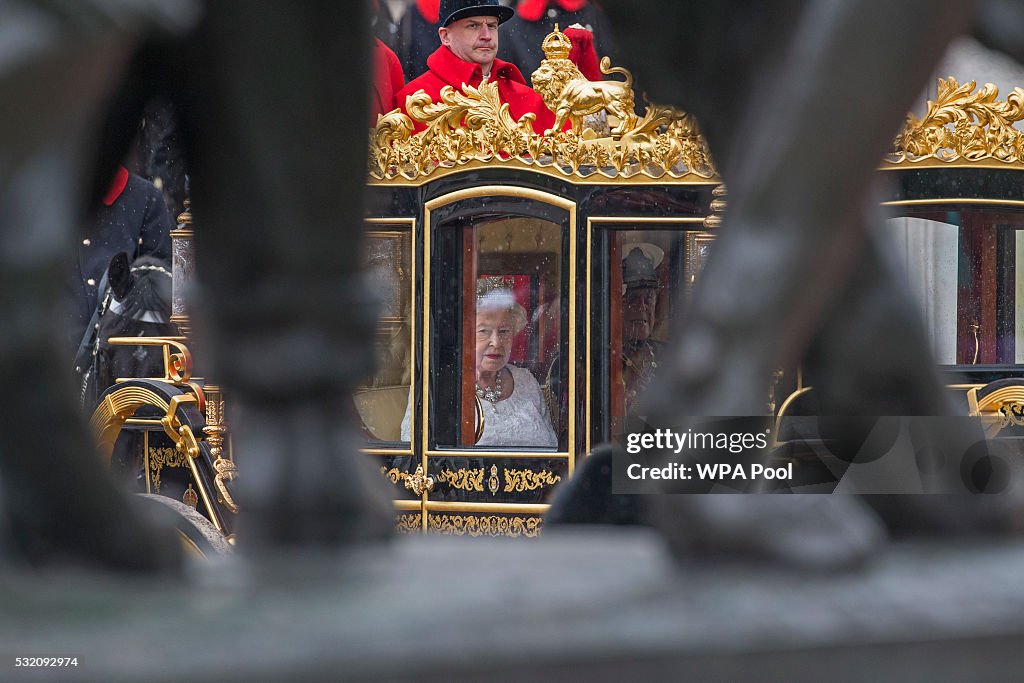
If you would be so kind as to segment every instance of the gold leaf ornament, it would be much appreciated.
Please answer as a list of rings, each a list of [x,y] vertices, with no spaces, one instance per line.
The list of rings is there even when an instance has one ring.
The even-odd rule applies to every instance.
[[[1024,119],[1024,90],[1016,87],[1003,102],[998,99],[999,92],[995,85],[988,83],[975,93],[976,81],[959,84],[954,78],[939,79],[935,99],[928,102],[925,114],[920,118],[911,113],[907,118],[904,128],[895,139],[893,153],[886,159],[891,163],[915,162],[930,159],[946,162],[993,159],[1009,163],[1024,163],[1024,136],[1013,125]]]

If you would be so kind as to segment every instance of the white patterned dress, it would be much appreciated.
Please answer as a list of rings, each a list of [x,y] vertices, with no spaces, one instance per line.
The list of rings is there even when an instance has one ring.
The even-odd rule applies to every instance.
[[[484,431],[476,446],[512,447],[516,446],[533,447],[556,447],[558,443],[539,384],[529,370],[507,364],[507,369],[511,372],[514,384],[513,392],[507,399],[493,403],[483,399]],[[410,441],[411,396],[410,404],[403,419],[401,429],[401,440]]]

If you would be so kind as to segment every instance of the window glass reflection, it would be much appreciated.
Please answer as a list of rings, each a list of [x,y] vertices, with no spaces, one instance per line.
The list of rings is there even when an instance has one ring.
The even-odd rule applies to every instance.
[[[1024,241],[1021,230],[1024,225],[1024,213],[1010,208],[952,206],[945,208],[927,207],[889,220],[887,235],[896,258],[903,266],[911,291],[917,301],[937,359],[940,364],[1024,364],[1024,315],[1018,315],[1018,302],[1024,300],[1024,264]]]
[[[363,381],[354,394],[354,400],[365,437],[371,441],[388,442],[409,441],[400,435],[401,422],[408,402],[411,377],[411,266],[410,262],[411,233],[399,230],[370,231],[366,239],[364,255],[365,274],[371,295],[376,297],[380,312],[374,342],[376,361],[374,374]]]
[[[607,242],[608,280],[608,388],[610,437],[623,433],[625,416],[632,411],[637,399],[658,375],[665,348],[670,341],[673,321],[679,315],[689,290],[698,277],[713,239],[712,235],[702,231],[619,229],[610,232]]]

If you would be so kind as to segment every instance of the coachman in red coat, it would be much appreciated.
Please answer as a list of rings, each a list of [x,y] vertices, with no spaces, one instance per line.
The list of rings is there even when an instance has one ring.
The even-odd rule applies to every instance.
[[[371,95],[371,126],[375,125],[378,115],[385,114],[398,107],[396,94],[404,85],[404,75],[398,58],[394,52],[379,39],[374,38],[374,70],[373,91]]]
[[[441,0],[440,16],[444,17],[438,30],[442,45],[427,60],[428,71],[410,82],[397,94],[398,104],[405,111],[406,97],[422,89],[435,101],[439,100],[441,88],[449,85],[461,92],[463,84],[478,88],[485,78],[490,82],[496,82],[502,102],[509,104],[510,114],[517,120],[529,112],[537,115],[532,126],[539,135],[554,125],[554,115],[545,105],[539,94],[530,88],[516,65],[495,58],[498,47],[498,25],[513,16],[513,10],[498,4],[497,0]],[[416,131],[423,130],[425,126],[417,124]]]

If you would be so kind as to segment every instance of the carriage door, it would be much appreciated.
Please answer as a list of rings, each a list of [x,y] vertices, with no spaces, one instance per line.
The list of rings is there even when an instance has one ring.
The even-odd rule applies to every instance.
[[[424,250],[423,384],[409,403],[407,432],[421,449],[419,465],[433,487],[421,493],[423,527],[426,531],[464,535],[536,536],[553,487],[572,473],[576,434],[575,247],[573,236],[575,204],[545,192],[505,186],[483,186],[456,192],[425,203]]]

